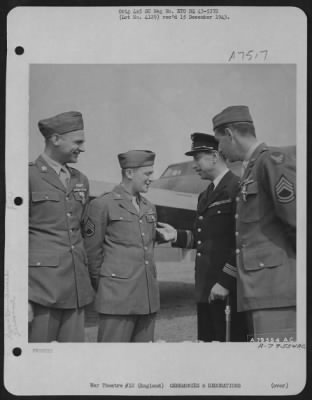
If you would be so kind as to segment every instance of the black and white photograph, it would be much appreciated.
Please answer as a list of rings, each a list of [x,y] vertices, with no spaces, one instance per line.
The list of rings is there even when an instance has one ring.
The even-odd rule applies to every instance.
[[[306,40],[303,27],[305,18],[298,9],[261,7],[256,14],[252,7],[152,7],[114,7],[98,10],[54,9],[20,9],[9,17],[9,40],[7,110],[7,181],[8,195],[6,237],[5,300],[5,379],[7,390],[13,394],[173,395],[250,394],[275,395],[300,393],[305,383],[305,300],[306,242],[305,231],[306,155],[305,98],[306,72],[306,49],[295,45]],[[299,31],[291,37],[292,52],[284,46],[290,34],[281,31],[287,20]],[[53,377],[52,381],[31,385],[34,376],[42,376],[45,368]],[[251,26],[259,26],[264,19],[272,36],[269,41],[264,29],[256,35]],[[71,13],[73,19],[70,31],[65,29],[65,19]],[[62,375],[74,365],[77,371],[70,378]],[[43,30],[51,17],[58,23]],[[83,17],[86,25],[79,34],[78,26]],[[36,29],[30,23],[42,18]],[[278,14],[283,22],[275,23]],[[92,365],[87,373],[84,364]],[[109,29],[115,34],[108,39]],[[13,118],[17,110],[21,118]]]

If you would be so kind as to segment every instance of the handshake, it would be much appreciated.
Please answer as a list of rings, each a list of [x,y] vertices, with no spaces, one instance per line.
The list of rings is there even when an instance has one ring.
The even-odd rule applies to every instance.
[[[160,236],[161,240],[165,242],[175,242],[177,239],[177,230],[169,224],[158,222],[157,225],[156,230]]]

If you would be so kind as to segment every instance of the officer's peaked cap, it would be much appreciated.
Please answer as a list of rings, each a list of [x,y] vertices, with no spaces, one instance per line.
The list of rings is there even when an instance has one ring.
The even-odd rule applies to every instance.
[[[45,138],[55,133],[60,135],[71,132],[76,131],[83,130],[84,128],[82,116],[81,112],[75,111],[68,111],[70,112],[65,112],[46,119],[41,120],[37,123],[40,131]]]
[[[189,156],[193,156],[195,154],[199,152],[208,152],[217,151],[218,149],[218,142],[213,135],[203,133],[196,132],[192,134],[191,135],[192,145],[191,150],[185,153],[185,155]]]
[[[156,156],[154,152],[147,150],[130,150],[130,151],[123,153],[118,154],[118,158],[120,165],[122,169],[129,168],[134,168],[154,165],[155,156]]]

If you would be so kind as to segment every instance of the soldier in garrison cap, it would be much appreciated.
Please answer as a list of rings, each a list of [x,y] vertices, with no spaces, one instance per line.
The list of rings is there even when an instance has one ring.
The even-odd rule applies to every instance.
[[[210,180],[211,182],[205,191],[199,194],[196,217],[193,230],[176,230],[168,224],[158,223],[162,227],[156,229],[165,241],[172,240],[172,247],[196,248],[195,269],[195,294],[197,305],[197,332],[198,340],[207,342],[216,341],[226,341],[225,309],[227,296],[229,298],[232,310],[232,321],[230,341],[246,341],[247,334],[245,316],[241,313],[236,313],[236,269],[232,267],[223,268],[235,249],[235,200],[239,185],[239,178],[228,169],[222,154],[218,152],[218,143],[213,135],[201,133],[195,133],[190,136],[192,140],[192,149],[184,154],[193,156],[194,162],[193,167],[202,179]]]
[[[29,342],[48,342],[52,341],[67,342],[84,342],[84,314],[85,306],[93,301],[94,294],[87,266],[87,259],[82,236],[81,225],[89,194],[89,185],[87,177],[76,169],[69,167],[67,163],[76,163],[80,153],[84,151],[84,143],[85,139],[82,116],[80,112],[70,111],[39,121],[38,126],[45,140],[44,152],[33,162],[29,166],[29,310]]]
[[[154,245],[156,238],[156,227],[157,219],[155,207],[141,193],[147,193],[152,178],[155,153],[144,150],[133,150],[118,155],[122,176],[122,183],[115,187],[112,192],[105,194],[91,201],[85,221],[85,242],[93,284],[97,291],[95,302],[95,307],[99,315],[98,342],[146,342],[153,341],[156,314],[159,309],[159,292],[156,269],[154,258]]]
[[[219,143],[219,148],[231,161],[242,160],[244,166],[239,193],[237,200],[236,223],[236,255],[233,255],[232,266],[236,263],[238,274],[237,286],[238,294],[238,310],[247,312],[250,338],[261,338],[296,339],[296,170],[295,147],[281,148],[269,147],[257,140],[253,121],[247,106],[232,106],[225,109],[213,118],[213,125],[215,136]]]

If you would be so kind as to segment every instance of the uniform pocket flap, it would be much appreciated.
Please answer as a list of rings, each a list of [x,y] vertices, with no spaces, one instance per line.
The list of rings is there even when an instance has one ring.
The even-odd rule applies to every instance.
[[[59,256],[55,255],[56,254],[38,252],[34,252],[29,254],[29,266],[36,267],[42,267],[40,266],[49,267],[57,267],[59,264]]]
[[[231,199],[225,199],[227,200],[222,200],[211,203],[208,208],[208,214],[210,215],[227,214],[233,212],[233,208],[232,201]]]
[[[255,182],[250,182],[252,183],[247,184],[247,194],[257,194],[258,192],[258,184],[255,180]]]
[[[101,271],[100,276],[107,278],[118,279],[127,279],[131,276],[130,275],[129,271],[125,270],[124,272],[119,271],[117,272]]]
[[[109,218],[112,221],[125,221],[130,222],[128,221],[133,221],[133,220],[129,214],[123,211],[118,212],[116,211],[112,211],[112,213],[110,213]]]
[[[31,197],[33,202],[45,201],[49,200],[50,201],[59,201],[60,199],[59,194],[56,192],[50,191],[46,191],[44,192],[32,192],[32,193]]]
[[[275,248],[268,246],[270,247],[259,247],[256,249],[242,249],[243,255],[244,266],[246,270],[259,270],[259,269],[276,267],[284,263],[283,262],[285,257],[284,250]]]

